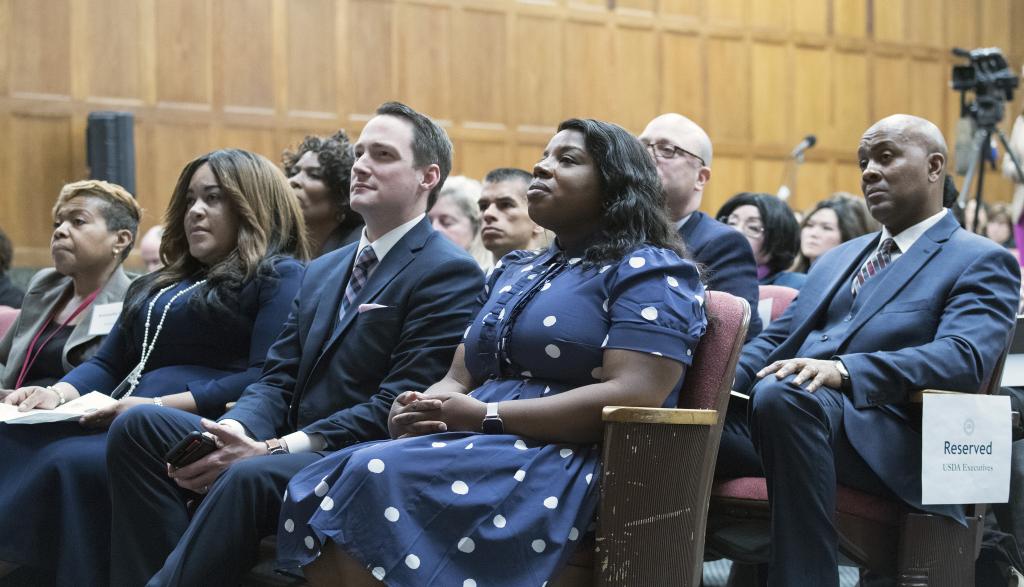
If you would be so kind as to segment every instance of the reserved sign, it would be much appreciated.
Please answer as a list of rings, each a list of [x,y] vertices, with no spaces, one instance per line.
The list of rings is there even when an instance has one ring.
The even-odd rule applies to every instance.
[[[1010,397],[969,394],[926,394],[924,396],[922,423],[922,504],[937,504],[1006,503],[1009,498],[1012,435]]]

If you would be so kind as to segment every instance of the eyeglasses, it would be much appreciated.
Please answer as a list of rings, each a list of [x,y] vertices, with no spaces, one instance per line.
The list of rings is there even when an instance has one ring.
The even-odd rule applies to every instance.
[[[644,143],[643,146],[655,157],[661,159],[673,159],[680,155],[687,155],[695,159],[700,162],[701,166],[706,166],[705,161],[699,156],[689,151],[677,146],[666,143]]]
[[[728,217],[720,217],[718,220],[736,229],[746,236],[754,239],[762,237],[765,232],[765,228],[760,222],[760,220],[749,220],[745,222],[741,221],[737,216],[732,215]]]

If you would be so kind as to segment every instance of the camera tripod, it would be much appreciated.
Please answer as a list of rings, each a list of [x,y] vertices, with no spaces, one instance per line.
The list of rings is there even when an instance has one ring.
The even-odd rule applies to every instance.
[[[974,232],[978,232],[978,223],[981,207],[983,203],[983,194],[985,167],[983,164],[986,152],[990,147],[993,134],[997,135],[1006,153],[1011,157],[1017,174],[1017,182],[1024,183],[1024,172],[1016,153],[1011,149],[1005,134],[993,124],[985,124],[978,127],[975,131],[971,151],[971,158],[963,184],[963,190],[957,204],[963,212],[970,197],[969,190],[976,171],[977,173],[977,181],[974,216],[970,225]],[[1012,219],[1015,223],[1019,219]]]

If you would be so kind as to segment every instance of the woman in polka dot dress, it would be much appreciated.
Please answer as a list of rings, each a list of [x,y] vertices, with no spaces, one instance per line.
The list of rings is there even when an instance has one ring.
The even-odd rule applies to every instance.
[[[530,217],[558,235],[555,244],[543,253],[512,252],[499,262],[486,284],[482,311],[469,327],[445,379],[423,392],[405,392],[393,404],[390,426],[393,440],[359,444],[333,454],[301,471],[289,484],[279,526],[279,565],[284,569],[302,566],[311,583],[353,586],[378,582],[406,586],[541,585],[555,576],[590,526],[597,506],[602,408],[607,405],[673,406],[693,349],[705,329],[702,287],[696,266],[681,258],[681,246],[665,215],[655,164],[637,140],[620,127],[598,121],[572,119],[562,123],[536,167],[528,195]]]

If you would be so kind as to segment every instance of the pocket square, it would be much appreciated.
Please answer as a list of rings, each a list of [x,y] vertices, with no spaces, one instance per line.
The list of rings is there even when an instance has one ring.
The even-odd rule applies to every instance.
[[[360,304],[357,309],[357,313],[361,314],[368,311],[384,308],[388,308],[390,306],[385,305],[368,303],[370,304]]]

